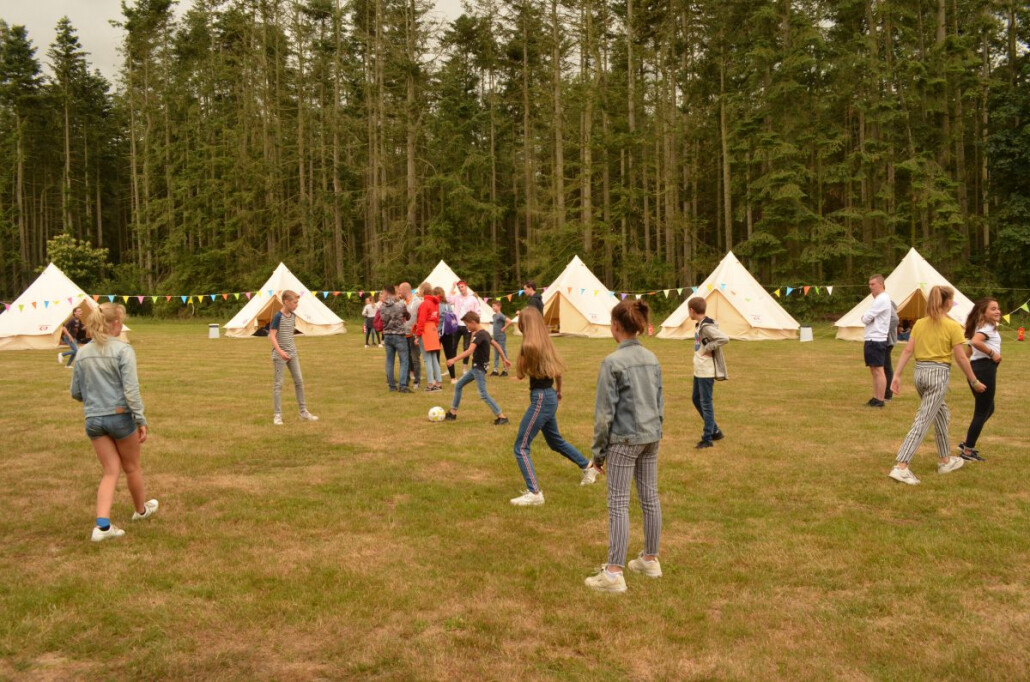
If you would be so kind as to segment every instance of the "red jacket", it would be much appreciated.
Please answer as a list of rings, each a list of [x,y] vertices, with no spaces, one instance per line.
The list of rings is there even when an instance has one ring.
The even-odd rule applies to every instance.
[[[418,310],[418,316],[414,331],[415,336],[422,339],[422,348],[427,351],[435,351],[440,349],[440,344],[438,332],[439,314],[439,298],[434,295],[427,295]]]

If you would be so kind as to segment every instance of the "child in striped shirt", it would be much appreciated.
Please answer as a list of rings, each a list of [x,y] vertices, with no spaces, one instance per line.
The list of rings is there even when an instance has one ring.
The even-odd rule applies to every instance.
[[[269,337],[273,346],[272,359],[274,371],[273,393],[274,413],[273,423],[278,426],[283,424],[281,413],[281,394],[284,368],[288,368],[293,379],[301,419],[307,421],[318,421],[318,417],[310,413],[306,407],[303,382],[294,336],[296,321],[295,311],[299,303],[298,293],[286,289],[282,294],[282,309],[273,316],[270,327]]]

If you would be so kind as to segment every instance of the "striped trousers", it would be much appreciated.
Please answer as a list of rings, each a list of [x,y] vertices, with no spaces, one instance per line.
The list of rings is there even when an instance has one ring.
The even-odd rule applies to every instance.
[[[660,443],[656,442],[638,445],[614,444],[609,446],[607,456],[607,480],[608,484],[607,501],[609,512],[609,547],[607,563],[614,566],[625,566],[629,537],[629,506],[631,481],[635,479],[639,499],[643,513],[644,539],[644,554],[658,555],[662,525],[661,510],[657,487],[657,458]]]
[[[949,456],[948,430],[950,419],[950,411],[945,401],[950,375],[950,365],[931,362],[917,361],[915,365],[914,378],[914,386],[921,399],[921,403],[913,424],[900,448],[896,460],[900,463],[909,463],[932,424],[934,429],[936,445],[939,458],[945,458]]]

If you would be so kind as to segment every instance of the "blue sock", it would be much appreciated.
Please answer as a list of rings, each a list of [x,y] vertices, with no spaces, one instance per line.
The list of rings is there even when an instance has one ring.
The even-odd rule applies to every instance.
[[[96,525],[100,530],[105,531],[109,530],[110,526],[109,518],[101,517],[97,517],[96,521]]]

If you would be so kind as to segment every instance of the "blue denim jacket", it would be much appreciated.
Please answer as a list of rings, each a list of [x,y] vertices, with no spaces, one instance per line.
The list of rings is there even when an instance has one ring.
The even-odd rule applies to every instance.
[[[661,440],[664,405],[662,390],[661,368],[655,355],[643,347],[637,338],[620,342],[617,350],[602,361],[597,383],[594,438],[592,450],[595,461],[601,463],[606,459],[608,446],[613,443],[640,444],[655,442]]]
[[[110,338],[102,345],[95,342],[82,347],[77,354],[70,389],[72,398],[84,402],[85,418],[131,412],[136,424],[140,426],[147,424],[144,414],[144,406],[140,394],[135,353],[132,347],[116,338]]]

